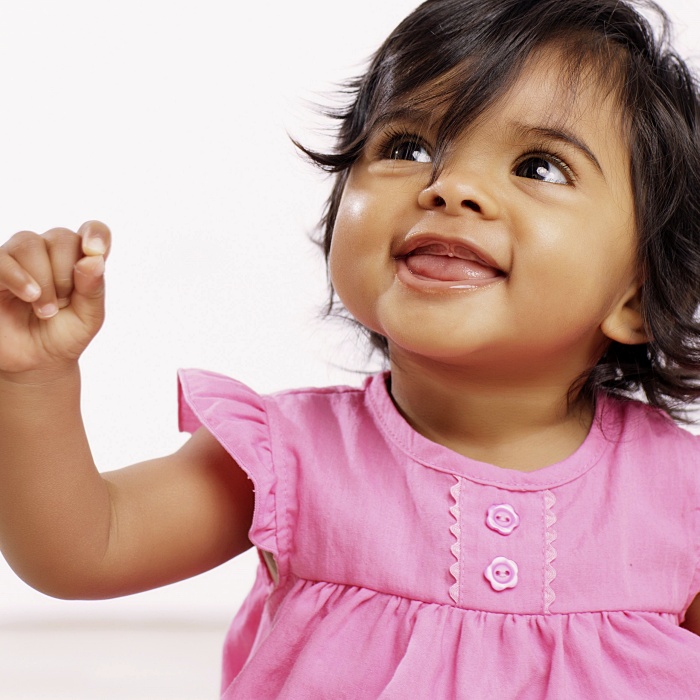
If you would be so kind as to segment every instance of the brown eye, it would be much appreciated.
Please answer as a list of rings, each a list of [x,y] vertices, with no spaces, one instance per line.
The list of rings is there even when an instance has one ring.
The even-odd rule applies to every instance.
[[[519,177],[524,177],[554,184],[569,184],[570,180],[565,172],[569,169],[562,163],[558,163],[541,156],[533,156],[525,159],[515,168],[514,174]]]
[[[404,136],[399,138],[395,138],[388,144],[385,157],[391,160],[401,160],[425,163],[431,162],[431,157],[427,149],[419,139],[409,136]]]

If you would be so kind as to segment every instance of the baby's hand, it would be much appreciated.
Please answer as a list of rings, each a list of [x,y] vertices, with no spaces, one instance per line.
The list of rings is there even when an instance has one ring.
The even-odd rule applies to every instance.
[[[0,373],[6,374],[58,368],[76,360],[101,327],[104,317],[104,266],[111,242],[111,235],[107,226],[97,221],[83,223],[77,233],[61,228],[53,229],[41,235],[25,231],[16,234],[0,247]]]

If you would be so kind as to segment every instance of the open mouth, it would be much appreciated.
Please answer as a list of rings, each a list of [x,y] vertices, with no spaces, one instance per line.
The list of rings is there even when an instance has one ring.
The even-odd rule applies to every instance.
[[[474,250],[458,242],[435,241],[434,239],[420,243],[403,254],[395,257],[399,265],[399,275],[403,282],[418,283],[422,287],[427,285],[454,289],[482,286],[505,277],[505,273]],[[406,273],[411,276],[407,278]]]

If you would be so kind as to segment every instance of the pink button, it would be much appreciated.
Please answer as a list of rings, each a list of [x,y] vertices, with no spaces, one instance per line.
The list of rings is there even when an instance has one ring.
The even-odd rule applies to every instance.
[[[493,589],[497,591],[502,591],[509,588],[514,588],[518,582],[518,568],[516,563],[504,557],[496,557],[484,571],[484,575],[489,581]]]
[[[508,535],[512,533],[515,528],[520,524],[520,518],[512,506],[508,504],[497,504],[489,507],[487,512],[486,523],[489,528],[503,535]]]

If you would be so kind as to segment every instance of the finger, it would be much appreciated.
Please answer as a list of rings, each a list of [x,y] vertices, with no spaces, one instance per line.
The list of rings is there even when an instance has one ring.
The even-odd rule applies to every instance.
[[[15,296],[29,304],[39,298],[41,294],[41,288],[34,278],[10,255],[5,251],[0,248],[0,290],[7,290]]]
[[[25,231],[15,235],[4,247],[14,257],[17,262],[36,282],[39,286],[41,291],[39,297],[32,301],[32,306],[37,317],[44,319],[50,318],[58,312],[56,293],[53,278],[53,272],[45,240],[36,233]]]
[[[63,308],[70,303],[70,297],[73,290],[73,268],[82,255],[81,246],[82,239],[77,233],[64,228],[53,228],[42,235],[46,242],[52,269],[58,307]]]
[[[104,294],[105,290],[104,279],[105,261],[103,256],[99,255],[84,256],[75,264],[73,277],[74,281],[74,291],[71,298],[71,308],[83,321],[97,330],[101,324],[104,317]]]
[[[82,224],[78,230],[78,234],[82,240],[82,253],[87,256],[96,255],[108,256],[111,245],[111,233],[109,228],[103,223],[99,221],[93,220]]]

